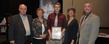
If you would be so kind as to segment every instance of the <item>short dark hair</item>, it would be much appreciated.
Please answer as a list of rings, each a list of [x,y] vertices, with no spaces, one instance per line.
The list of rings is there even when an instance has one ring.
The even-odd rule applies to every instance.
[[[26,6],[27,8],[27,5],[23,3],[18,5],[20,6],[19,7],[22,5]]]
[[[58,2],[57,2],[53,5],[55,6],[56,5],[60,5],[61,8],[61,4]]]

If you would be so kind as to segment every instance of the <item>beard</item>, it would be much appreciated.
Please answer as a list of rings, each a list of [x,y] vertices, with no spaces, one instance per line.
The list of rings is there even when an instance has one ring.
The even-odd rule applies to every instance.
[[[92,11],[88,12],[83,11],[84,15],[88,15],[92,13]]]

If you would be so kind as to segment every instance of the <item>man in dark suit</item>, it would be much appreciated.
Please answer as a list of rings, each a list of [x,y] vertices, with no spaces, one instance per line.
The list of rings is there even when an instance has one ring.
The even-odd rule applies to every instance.
[[[31,16],[26,14],[27,10],[27,6],[24,4],[20,4],[19,7],[19,14],[12,16],[11,21],[9,27],[8,33],[9,37],[9,40],[11,44],[30,44],[30,38],[32,26],[32,17]]]

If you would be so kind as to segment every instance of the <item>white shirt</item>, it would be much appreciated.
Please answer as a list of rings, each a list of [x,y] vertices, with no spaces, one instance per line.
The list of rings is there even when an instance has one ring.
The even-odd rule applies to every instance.
[[[26,14],[24,17],[24,15],[20,15],[23,23],[24,25],[25,30],[26,32],[26,36],[30,35],[30,27],[29,22]]]
[[[45,29],[44,24],[42,24],[42,35],[44,33]]]
[[[58,24],[58,15],[56,15],[55,18],[54,26],[57,26]]]

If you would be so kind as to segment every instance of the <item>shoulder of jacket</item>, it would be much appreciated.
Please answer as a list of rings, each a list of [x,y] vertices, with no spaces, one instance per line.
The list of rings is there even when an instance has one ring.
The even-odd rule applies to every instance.
[[[98,18],[100,17],[96,14],[92,14],[93,17]]]

